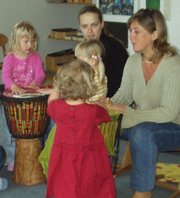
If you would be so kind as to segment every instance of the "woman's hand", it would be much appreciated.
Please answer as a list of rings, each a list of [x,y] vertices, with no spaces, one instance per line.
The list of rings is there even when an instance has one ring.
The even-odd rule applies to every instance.
[[[104,108],[108,111],[108,110],[105,104],[99,100],[97,100],[93,102],[95,103],[93,104],[96,104]]]
[[[110,105],[111,107],[112,103],[109,98],[103,97],[99,98],[101,99],[91,102],[93,101],[88,102],[91,104],[96,104],[104,108],[108,111]]]
[[[114,104],[113,106],[112,104],[110,108],[116,110],[118,113],[123,114],[124,114],[125,110],[127,106],[128,105],[120,104]]]

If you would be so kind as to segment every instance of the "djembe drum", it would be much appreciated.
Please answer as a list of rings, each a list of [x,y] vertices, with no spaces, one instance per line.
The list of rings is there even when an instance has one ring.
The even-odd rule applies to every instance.
[[[10,132],[14,138],[16,138],[15,166],[13,173],[13,179],[17,184],[28,185],[33,185],[41,183],[45,181],[45,177],[43,173],[42,168],[38,160],[38,157],[41,151],[41,142],[40,138],[44,135],[46,129],[49,122],[49,118],[46,113],[48,95],[37,94],[29,94],[22,97],[18,97],[8,96],[1,93],[1,99],[4,109],[7,122]]]

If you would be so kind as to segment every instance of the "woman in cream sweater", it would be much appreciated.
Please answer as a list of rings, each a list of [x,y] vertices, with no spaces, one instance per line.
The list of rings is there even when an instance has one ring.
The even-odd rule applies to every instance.
[[[141,9],[136,13],[128,19],[129,35],[135,54],[129,57],[125,66],[121,86],[115,95],[110,100],[121,113],[124,114],[122,122],[123,133],[122,136],[130,142],[130,146],[132,158],[132,170],[130,187],[134,190],[133,198],[151,198],[151,192],[155,185],[156,164],[159,151],[170,151],[180,147],[180,59],[175,48],[170,45],[167,40],[167,29],[164,17],[159,10]]]

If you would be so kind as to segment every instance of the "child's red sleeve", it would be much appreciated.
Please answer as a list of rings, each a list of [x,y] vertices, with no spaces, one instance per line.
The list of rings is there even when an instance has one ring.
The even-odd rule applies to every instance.
[[[104,108],[97,105],[96,109],[96,113],[97,123],[98,125],[102,123],[103,122],[107,122],[111,120],[110,117],[108,113]]]

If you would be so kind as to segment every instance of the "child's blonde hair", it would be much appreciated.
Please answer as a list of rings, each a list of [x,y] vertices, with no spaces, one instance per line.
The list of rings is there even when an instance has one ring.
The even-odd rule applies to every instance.
[[[34,49],[33,47],[32,51],[36,51],[37,49],[38,35],[35,29],[30,23],[26,21],[24,21],[17,23],[14,27],[11,35],[11,39],[10,50],[8,51],[12,52],[16,52],[20,53],[21,52],[20,47],[20,39],[24,37],[32,37],[34,40]]]
[[[96,40],[86,40],[81,42],[76,46],[75,51],[75,56],[78,57],[84,57],[90,60],[95,59],[97,63],[97,66],[96,64],[99,74],[99,79],[101,83],[103,83],[105,79],[105,69],[104,65],[102,61],[103,56],[104,58],[105,53],[105,49],[103,45],[100,41],[95,39]]]
[[[74,60],[60,67],[57,72],[54,79],[54,87],[59,90],[61,99],[67,99],[69,98],[75,100],[79,99],[83,99],[85,100],[89,98],[94,95],[95,95],[96,91],[96,87],[94,84],[94,72],[90,65],[87,63],[81,60]]]

